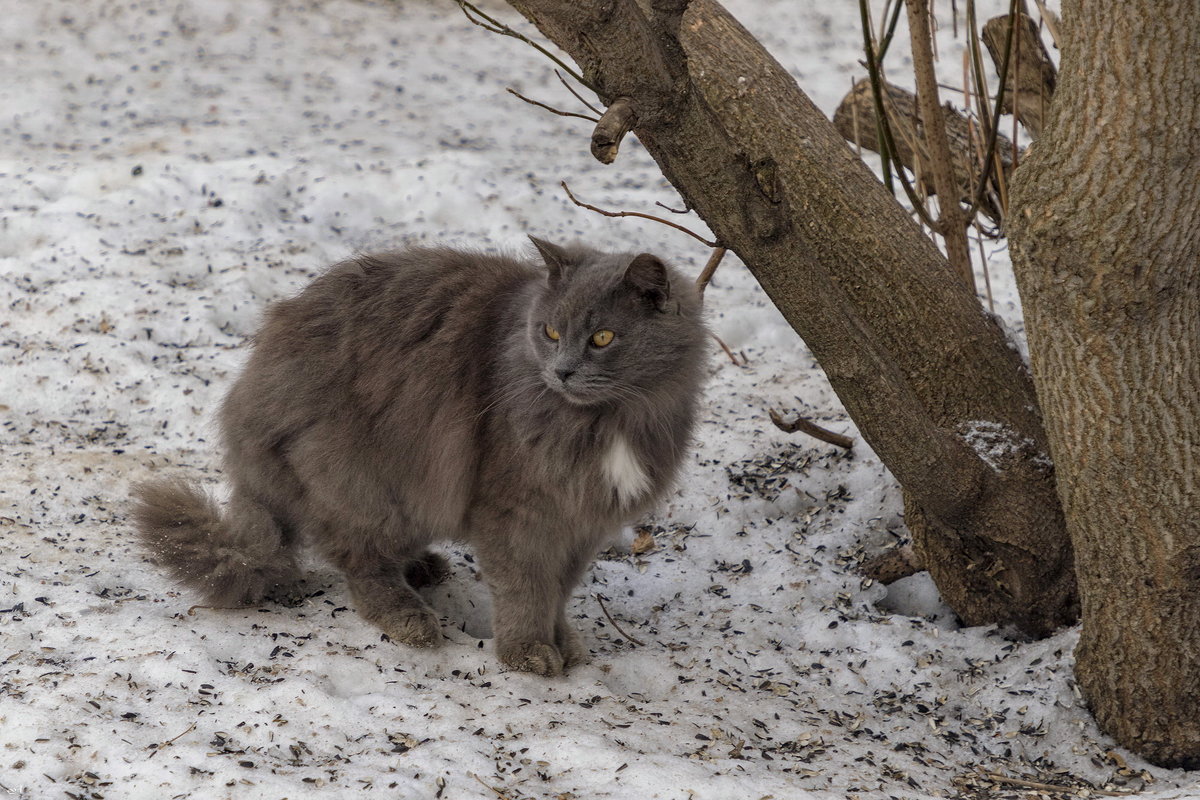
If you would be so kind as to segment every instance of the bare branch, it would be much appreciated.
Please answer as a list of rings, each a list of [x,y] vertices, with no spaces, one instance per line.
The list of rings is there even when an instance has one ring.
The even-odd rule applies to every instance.
[[[929,152],[931,169],[940,200],[938,225],[934,229],[942,235],[946,248],[948,259],[968,287],[974,290],[975,282],[966,239],[967,217],[959,202],[954,179],[953,164],[938,95],[936,74],[934,69],[928,0],[906,0],[919,107],[921,112],[923,140]]]
[[[603,112],[588,101],[563,77],[559,70],[555,69],[554,73],[567,90],[573,95],[586,107],[598,116],[602,115]]]
[[[685,214],[690,213],[691,210],[685,200],[685,207],[682,209],[676,209],[657,200],[654,204],[666,210],[676,214]]]
[[[520,99],[530,104],[544,109],[559,116],[580,118],[592,122],[600,122],[597,118],[582,114],[560,110],[525,96],[510,87],[506,87],[506,91]]]
[[[467,0],[455,0],[469,21],[493,33],[517,39],[529,45],[558,65],[561,69],[580,83],[593,91],[597,91],[594,86],[580,74],[543,46],[523,34],[516,31],[506,24],[492,17]]]
[[[610,104],[599,120],[591,138],[591,154],[603,164],[611,164],[616,158],[620,144],[625,135],[637,124],[637,118],[630,98],[619,97]]]
[[[785,422],[775,409],[768,409],[769,416],[777,428],[787,433],[799,431],[819,440],[846,449],[852,449],[854,440],[847,436],[830,431],[800,416],[790,422]]]
[[[720,243],[708,240],[687,228],[659,217],[638,212],[626,211],[617,212],[604,210],[597,207],[580,201],[573,195],[566,182],[559,182],[570,200],[576,205],[609,217],[636,217],[658,222],[683,232],[712,248],[720,247]]]

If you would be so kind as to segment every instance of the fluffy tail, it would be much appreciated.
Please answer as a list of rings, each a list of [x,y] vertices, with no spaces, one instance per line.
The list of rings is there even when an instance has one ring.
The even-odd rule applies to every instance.
[[[200,488],[182,479],[169,479],[138,485],[134,491],[136,502],[133,511],[138,537],[160,565],[176,580],[201,594],[210,605],[229,606],[252,604],[295,582],[298,576],[294,553],[285,545],[278,525],[262,507],[235,502],[224,519],[212,498]]]

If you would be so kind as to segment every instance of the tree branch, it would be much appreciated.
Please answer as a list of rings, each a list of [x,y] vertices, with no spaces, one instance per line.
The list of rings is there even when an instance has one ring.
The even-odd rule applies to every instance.
[[[691,0],[678,33],[687,61],[675,59],[636,0],[508,0],[593,77],[603,101],[628,96],[638,119],[633,132],[686,202],[708,224],[719,243],[735,251],[807,344],[865,439],[902,484],[926,524],[914,531],[947,601],[971,624],[1000,621],[1040,635],[1073,618],[1073,562],[1052,480],[1038,463],[1023,460],[998,473],[955,433],[966,420],[997,420],[1044,448],[1045,437],[1031,383],[1019,356],[930,242],[779,64],[715,0]]]
[[[830,431],[798,415],[792,422],[785,422],[777,411],[769,408],[768,412],[771,420],[779,430],[788,433],[799,431],[819,440],[846,449],[853,449],[853,439],[844,435]]]
[[[600,122],[597,118],[582,114],[560,110],[541,102],[534,100],[523,95],[510,87],[506,87],[506,91],[527,103],[546,110],[559,116],[580,118],[592,122]]]
[[[571,201],[576,205],[608,217],[636,217],[658,222],[685,233],[710,247],[716,248],[720,247],[719,243],[708,240],[696,233],[685,227],[659,217],[638,212],[626,211],[617,212],[604,210],[578,200],[571,191],[565,181],[561,181],[560,184]]]
[[[728,250],[725,247],[719,246],[714,249],[705,266],[695,281],[698,292],[703,294],[716,270]]]
[[[943,237],[949,260],[967,287],[974,291],[975,281],[967,244],[966,233],[968,219],[959,203],[945,123],[940,105],[933,61],[931,19],[927,0],[905,0],[907,9],[917,90],[917,100],[921,113],[922,139],[930,155],[930,165],[939,199],[939,216],[935,230]]]

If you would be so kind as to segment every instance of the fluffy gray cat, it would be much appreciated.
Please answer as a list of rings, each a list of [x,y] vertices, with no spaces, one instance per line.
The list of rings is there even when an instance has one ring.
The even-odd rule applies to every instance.
[[[650,254],[611,254],[532,239],[544,264],[446,249],[414,249],[337,264],[294,298],[270,307],[247,366],[229,393],[219,414],[232,500],[222,513],[204,491],[183,480],[167,480],[138,486],[134,516],[140,538],[176,579],[203,593],[212,605],[250,604],[297,581],[297,548],[307,541],[344,573],[360,614],[398,642],[429,647],[441,642],[439,619],[414,589],[439,579],[447,564],[426,547],[435,540],[460,540],[473,545],[493,598],[493,630],[498,657],[510,668],[554,676],[586,653],[565,618],[565,605],[601,542],[652,507],[668,490],[690,439],[703,369],[706,333],[694,283]]]

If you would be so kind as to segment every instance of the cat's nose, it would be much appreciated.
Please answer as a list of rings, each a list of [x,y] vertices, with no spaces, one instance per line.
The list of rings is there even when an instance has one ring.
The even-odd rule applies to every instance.
[[[559,367],[554,370],[561,382],[566,382],[576,371],[573,367]]]

